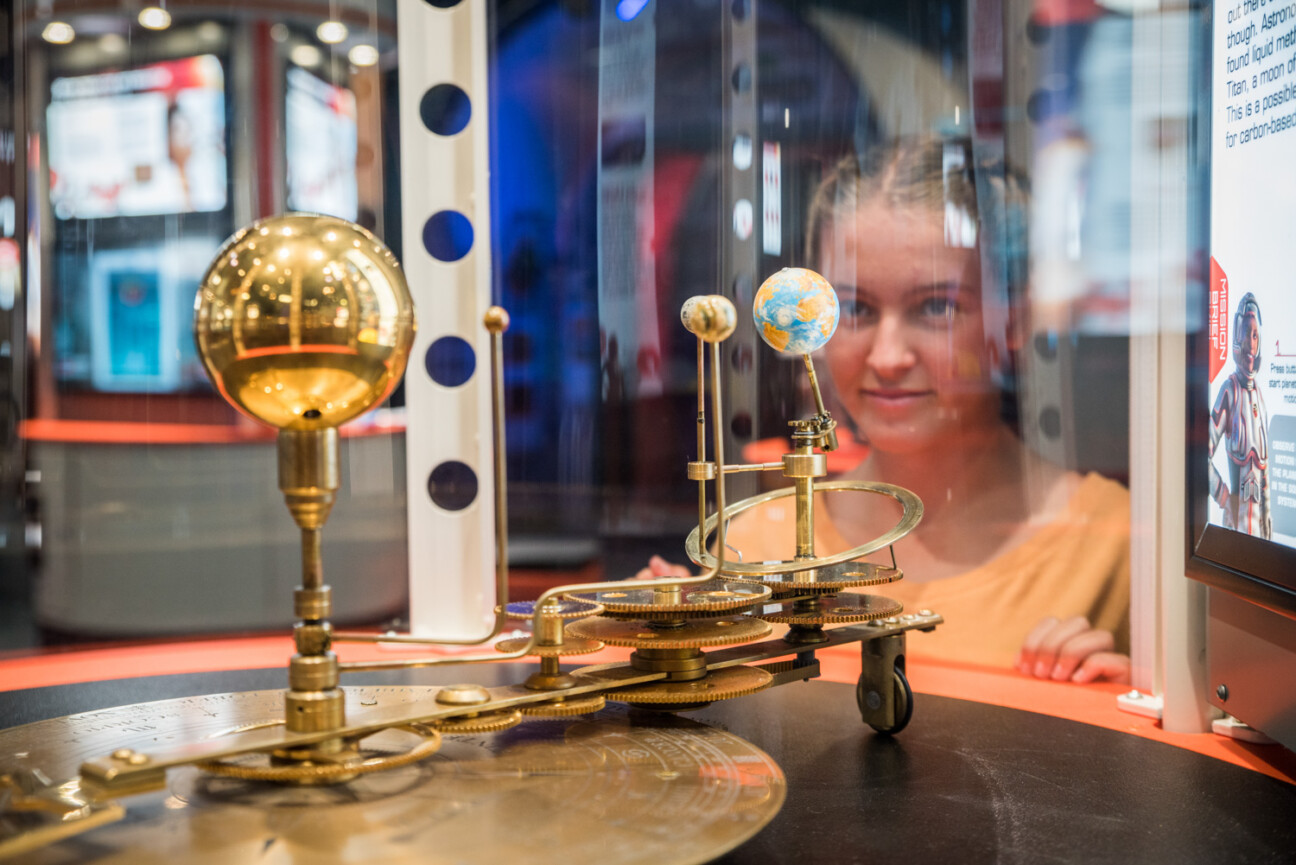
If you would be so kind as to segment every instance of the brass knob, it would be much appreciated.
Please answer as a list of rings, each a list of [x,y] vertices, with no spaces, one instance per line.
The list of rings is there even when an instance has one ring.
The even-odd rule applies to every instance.
[[[507,311],[501,307],[497,306],[490,306],[482,319],[487,331],[493,334],[500,334],[506,331],[510,324],[510,317]]]
[[[306,431],[338,426],[373,408],[389,395],[404,372],[416,328],[409,289],[395,256],[376,236],[359,226],[334,217],[293,213],[264,219],[240,230],[226,242],[205,274],[197,295],[194,327],[198,353],[215,387],[235,408],[273,427]]]

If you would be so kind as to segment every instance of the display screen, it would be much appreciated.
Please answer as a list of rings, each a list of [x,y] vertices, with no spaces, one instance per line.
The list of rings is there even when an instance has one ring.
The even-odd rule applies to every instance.
[[[1296,295],[1290,286],[1291,203],[1296,192],[1296,75],[1296,12],[1258,1],[1216,7],[1212,23],[1209,287],[1191,319],[1205,322],[1193,343],[1190,409],[1195,435],[1189,466],[1196,517],[1194,557],[1258,582],[1296,587],[1296,424]]]
[[[166,393],[200,386],[207,380],[197,359],[192,332],[194,297],[204,271],[221,243],[220,236],[192,236],[130,247],[98,250],[88,264],[72,257],[59,262],[60,280],[55,284],[60,314],[54,323],[56,379],[101,391]]]
[[[291,210],[325,214],[355,221],[358,211],[358,192],[356,166],[357,140],[356,100],[351,90],[325,82],[300,67],[290,67],[287,76],[286,101],[286,158],[287,204]]]
[[[109,368],[111,376],[128,376],[149,377],[158,376],[161,370],[161,309],[158,273],[154,270],[119,271],[109,275],[108,298],[108,333],[116,337],[109,345]]]
[[[56,78],[51,84],[51,100],[47,111],[50,200],[55,217],[65,220],[218,211],[226,206],[227,174],[224,75],[220,61],[214,55],[203,55],[130,69],[83,76]]]

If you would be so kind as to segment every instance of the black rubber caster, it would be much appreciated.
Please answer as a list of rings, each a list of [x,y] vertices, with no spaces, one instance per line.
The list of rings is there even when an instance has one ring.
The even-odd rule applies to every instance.
[[[893,668],[893,682],[895,706],[895,723],[885,727],[870,723],[869,725],[878,733],[886,735],[893,735],[903,730],[910,721],[913,711],[913,693],[905,675],[900,668]],[[862,675],[857,685],[857,702],[862,713],[867,713],[868,708],[876,710],[877,706],[868,706],[870,695],[876,701],[878,696],[875,692],[871,692],[867,689]]]

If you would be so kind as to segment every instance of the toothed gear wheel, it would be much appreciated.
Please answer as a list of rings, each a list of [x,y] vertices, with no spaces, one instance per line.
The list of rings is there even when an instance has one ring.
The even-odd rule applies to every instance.
[[[767,636],[773,629],[766,622],[746,616],[736,616],[716,619],[688,620],[676,627],[655,628],[642,621],[625,621],[608,618],[593,618],[581,620],[568,626],[568,631],[582,638],[599,640],[611,646],[639,648],[663,648],[667,649],[716,647],[750,642]]]
[[[526,656],[547,657],[557,657],[587,654],[599,651],[605,646],[599,641],[574,637],[567,635],[561,645],[555,646],[534,645]],[[529,640],[526,636],[501,641],[496,644],[496,649],[502,653],[513,653],[525,647]]]
[[[426,726],[448,735],[485,733],[503,731],[518,725],[522,719],[522,714],[518,709],[484,713],[476,716],[439,719],[427,722]]]
[[[662,599],[663,593],[652,588],[636,589],[630,584],[624,589],[585,593],[567,593],[569,600],[600,604],[605,608],[606,614],[620,617],[633,616],[641,619],[680,618],[699,616],[713,616],[719,613],[742,610],[769,599],[770,589],[750,583],[719,581],[710,581],[705,583],[680,587],[680,599],[670,601]]]
[[[606,704],[606,698],[600,694],[585,696],[542,703],[526,704],[519,709],[525,716],[542,718],[565,717],[592,713],[602,710]]]
[[[592,602],[568,599],[556,599],[544,608],[542,617],[557,617],[565,620],[597,615],[603,612],[602,605]],[[529,620],[533,618],[536,606],[536,600],[510,602],[505,608],[506,614],[510,619]]]
[[[794,611],[791,604],[786,604],[769,612],[756,613],[765,621],[784,624],[811,625],[841,624],[874,620],[898,615],[904,608],[900,602],[879,596],[855,594],[842,594],[819,599],[819,610],[803,612]]]
[[[772,684],[773,678],[769,672],[758,667],[738,665],[710,671],[705,678],[684,682],[658,681],[631,687],[608,694],[610,700],[638,705],[691,707],[742,696],[762,690]]]
[[[794,573],[775,574],[759,577],[726,575],[726,581],[765,586],[773,590],[776,598],[780,595],[838,591],[848,588],[857,588],[889,584],[903,578],[903,572],[898,568],[867,562],[847,562]],[[807,579],[807,575],[813,573],[815,578],[812,582]]]

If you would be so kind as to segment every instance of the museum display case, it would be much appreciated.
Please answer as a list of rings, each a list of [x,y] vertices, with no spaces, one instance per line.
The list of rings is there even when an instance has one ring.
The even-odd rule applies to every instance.
[[[1284,818],[1296,797],[1294,640],[1286,455],[1282,205],[1296,184],[1283,159],[1296,19],[1276,6],[1022,0],[92,0],[18,0],[0,14],[0,390],[0,860],[278,860],[626,862],[1098,859],[1267,861],[1296,842]]]

